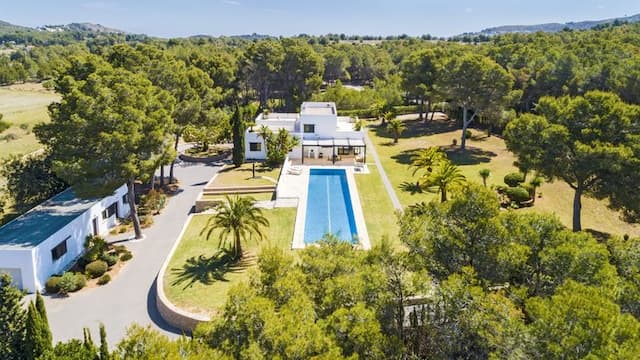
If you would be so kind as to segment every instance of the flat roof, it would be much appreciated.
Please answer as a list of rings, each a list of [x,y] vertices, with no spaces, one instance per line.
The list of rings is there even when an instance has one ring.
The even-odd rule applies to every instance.
[[[301,114],[306,115],[336,115],[336,107],[335,103],[331,102],[304,102],[301,106]]]
[[[0,228],[0,250],[11,249],[29,249],[35,247],[46,240],[51,236],[89,209],[100,200],[96,199],[82,199],[76,196],[75,192],[70,188],[37,206],[26,213],[13,220]]]

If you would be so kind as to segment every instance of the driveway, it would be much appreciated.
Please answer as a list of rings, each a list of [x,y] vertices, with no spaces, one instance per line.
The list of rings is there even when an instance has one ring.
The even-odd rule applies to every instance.
[[[172,328],[161,319],[155,305],[155,278],[182,228],[194,204],[196,198],[203,187],[220,168],[208,165],[184,163],[176,166],[175,175],[180,181],[180,192],[171,198],[163,212],[154,218],[154,225],[144,231],[146,238],[141,241],[124,243],[134,254],[133,259],[127,264],[112,282],[104,286],[75,293],[67,298],[45,297],[45,301],[54,342],[65,341],[74,338],[82,339],[84,326],[91,330],[94,339],[98,339],[99,335],[98,329],[101,322],[105,325],[111,348],[124,337],[127,327],[134,323],[154,328],[171,337],[177,337],[182,333]]]

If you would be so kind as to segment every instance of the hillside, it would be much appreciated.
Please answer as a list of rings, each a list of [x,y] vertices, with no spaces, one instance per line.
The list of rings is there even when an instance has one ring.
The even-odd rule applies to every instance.
[[[523,33],[546,32],[558,32],[566,29],[575,30],[584,30],[591,29],[595,27],[609,24],[622,23],[631,23],[640,22],[640,14],[630,16],[600,20],[593,20],[576,22],[560,23],[552,23],[528,25],[508,25],[495,27],[484,29],[472,35],[486,35],[490,36],[508,33]]]

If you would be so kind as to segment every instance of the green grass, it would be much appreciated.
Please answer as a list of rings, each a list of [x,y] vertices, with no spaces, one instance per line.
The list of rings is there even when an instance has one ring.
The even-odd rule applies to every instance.
[[[413,190],[420,174],[413,175],[413,170],[410,166],[411,155],[417,150],[432,146],[439,146],[445,149],[449,158],[458,165],[468,180],[481,183],[482,179],[478,173],[483,168],[489,169],[491,174],[487,181],[488,186],[502,184],[505,175],[518,170],[513,164],[516,159],[512,153],[507,150],[503,139],[496,136],[488,137],[480,131],[472,130],[473,138],[467,141],[467,151],[463,152],[456,147],[451,146],[453,138],[460,144],[461,131],[456,127],[454,122],[435,121],[427,125],[417,120],[406,120],[407,129],[400,138],[398,144],[393,144],[391,135],[372,125],[369,134],[379,155],[386,173],[395,189],[401,203],[406,206],[422,201],[438,200],[438,193],[415,193]],[[607,208],[607,202],[585,197],[583,197],[582,218],[583,228],[606,234],[628,234],[632,236],[640,236],[640,225],[626,223],[620,217],[618,213]],[[534,207],[519,211],[542,211],[555,213],[566,226],[571,227],[573,190],[563,182],[544,183],[538,191],[543,194],[542,198],[538,198]]]
[[[28,84],[24,86],[0,87],[0,111],[3,115],[3,120],[10,122],[12,126],[1,135],[14,134],[18,138],[10,141],[0,141],[0,159],[13,155],[25,154],[36,150],[41,147],[32,131],[34,125],[42,122],[49,121],[49,117],[47,107],[50,103],[58,100],[59,96],[51,92],[45,91],[39,86],[32,84]],[[20,128],[20,125],[29,127],[25,129]]]
[[[262,242],[250,241],[244,244],[244,249],[249,253],[242,262],[227,269],[218,279],[208,279],[204,281],[196,280],[209,270],[206,265],[206,259],[215,254],[218,250],[219,239],[216,233],[208,240],[200,234],[207,221],[213,215],[195,215],[190,222],[177,249],[171,259],[163,280],[165,292],[169,300],[175,305],[185,310],[212,315],[224,305],[228,291],[234,284],[248,280],[250,271],[256,267],[257,256],[262,246],[275,246],[289,250],[291,245],[296,213],[296,208],[278,208],[262,211],[271,223],[266,234],[268,239]],[[174,283],[182,275],[189,279],[197,279],[190,284],[188,280],[181,283]],[[189,271],[185,271],[185,266],[192,257],[196,261]],[[202,255],[204,261],[198,259]]]
[[[370,241],[372,246],[378,245],[383,237],[385,236],[397,246],[399,246],[398,237],[397,235],[399,230],[393,205],[385,188],[377,168],[374,164],[368,164],[369,174],[356,174],[355,178]]]
[[[250,186],[271,185],[275,185],[275,183],[266,179],[257,178],[258,176],[268,177],[276,181],[277,181],[280,173],[280,167],[272,168],[265,166],[261,163],[255,163],[255,171],[256,179],[251,176],[253,175],[252,168],[253,164],[249,163],[246,163],[239,167],[228,166],[219,172],[214,182],[213,186]]]

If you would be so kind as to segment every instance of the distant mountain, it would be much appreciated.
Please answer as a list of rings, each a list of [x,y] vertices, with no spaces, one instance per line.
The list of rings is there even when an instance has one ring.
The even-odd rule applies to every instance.
[[[88,23],[72,23],[64,25],[46,25],[38,27],[35,29],[42,31],[56,32],[61,31],[75,31],[93,33],[103,33],[122,34],[126,34],[126,32],[121,30],[111,28],[98,24]]]
[[[31,28],[15,25],[8,22],[2,21],[0,19],[0,29],[3,30],[17,30],[15,31],[22,30],[27,30],[31,29]]]
[[[640,22],[640,14],[630,16],[600,20],[562,23],[553,23],[530,25],[510,25],[488,28],[475,33],[467,34],[465,35],[486,35],[490,36],[508,33],[523,33],[546,32],[558,32],[566,29],[575,30],[586,30],[605,25],[619,23],[633,23]]]

